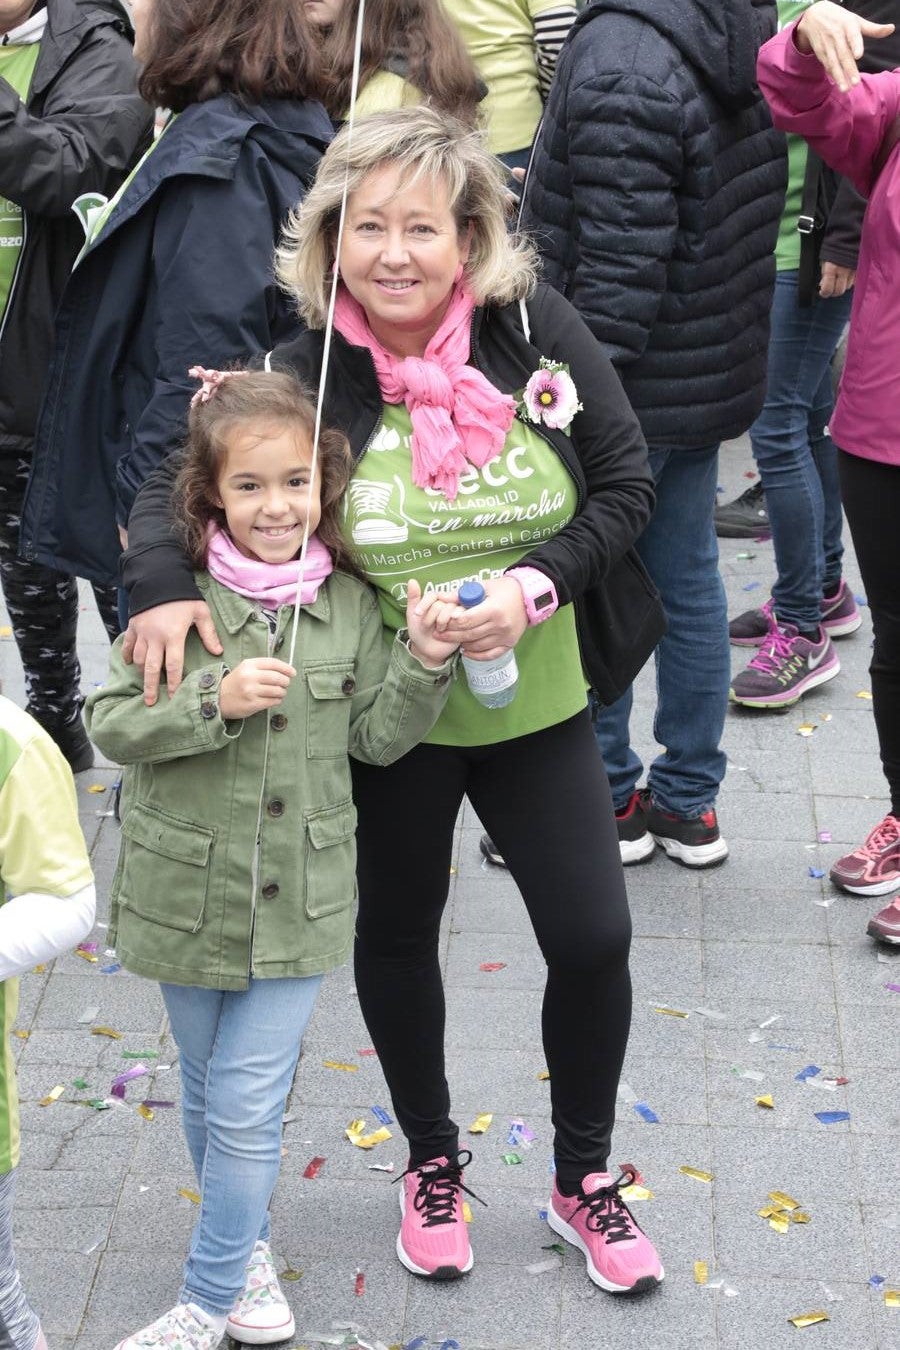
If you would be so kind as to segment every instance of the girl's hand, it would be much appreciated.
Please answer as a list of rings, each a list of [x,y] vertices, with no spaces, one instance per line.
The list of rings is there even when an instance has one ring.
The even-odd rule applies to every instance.
[[[285,662],[273,657],[264,657],[243,660],[223,678],[220,686],[219,705],[221,716],[227,720],[240,719],[282,703],[290,681],[296,675],[296,670]]]
[[[429,669],[441,664],[458,649],[459,642],[443,635],[442,630],[457,605],[456,597],[436,592],[423,599],[419,583],[411,578],[407,586],[406,626],[409,632],[411,650],[418,660]]]
[[[842,92],[859,83],[860,78],[857,63],[863,54],[865,38],[885,38],[894,31],[894,25],[873,23],[828,0],[819,0],[802,14],[794,30],[794,40],[798,49],[805,54],[814,54],[828,74]]]
[[[527,617],[521,588],[515,578],[503,576],[483,581],[486,597],[482,603],[470,609],[458,606],[445,617],[445,623],[439,626],[446,640],[458,643],[467,657],[489,660],[501,655],[516,644],[527,626]]]

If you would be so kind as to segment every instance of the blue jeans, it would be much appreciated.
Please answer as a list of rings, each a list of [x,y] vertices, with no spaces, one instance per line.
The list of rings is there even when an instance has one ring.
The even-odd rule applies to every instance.
[[[162,984],[161,989],[180,1056],[183,1126],[200,1185],[201,1205],[185,1270],[181,1301],[191,1301],[209,1314],[229,1313],[244,1287],[246,1265],[256,1240],[269,1238],[268,1206],[279,1172],[284,1108],[299,1055],[301,1039],[314,1006],[322,976],[304,978],[251,980],[248,990],[235,992]]]
[[[694,818],[713,805],[726,768],[726,757],[719,747],[727,708],[730,668],[726,599],[718,568],[718,549],[713,520],[717,484],[718,445],[684,450],[650,449],[650,463],[656,486],[656,506],[651,521],[635,546],[660,593],[670,625],[656,652],[657,700],[653,735],[664,751],[649,768],[648,785],[655,801],[663,809],[685,818]],[[594,708],[594,731],[604,759],[616,810],[626,805],[642,774],[642,763],[630,745],[629,724],[633,695],[630,689],[609,708]]]
[[[766,403],[750,430],[751,444],[765,491],[778,575],[771,590],[778,619],[809,631],[819,627],[822,595],[833,595],[841,581],[842,519],[836,449],[826,430],[833,408],[830,362],[850,314],[852,291],[827,299],[816,298],[810,308],[798,307],[798,271],[778,272],[771,316]]]

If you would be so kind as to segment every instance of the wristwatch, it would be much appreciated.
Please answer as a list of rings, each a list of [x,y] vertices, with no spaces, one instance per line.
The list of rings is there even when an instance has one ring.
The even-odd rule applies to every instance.
[[[536,568],[525,566],[511,568],[506,574],[517,581],[522,591],[528,625],[533,626],[545,621],[555,613],[559,604],[555,585],[548,577]]]

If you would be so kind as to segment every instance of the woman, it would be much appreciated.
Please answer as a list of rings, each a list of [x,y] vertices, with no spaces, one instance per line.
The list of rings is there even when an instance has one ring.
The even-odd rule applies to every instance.
[[[358,94],[355,113],[358,117],[426,102],[474,126],[485,90],[460,35],[439,0],[366,0]],[[321,30],[323,38],[323,102],[336,123],[346,120],[349,113],[359,4],[357,0],[306,0],[305,9],[310,22]]]
[[[881,758],[890,793],[890,811],[859,848],[837,861],[830,871],[833,882],[854,894],[881,895],[900,887],[900,603],[896,567],[896,524],[900,507],[900,442],[897,431],[897,409],[900,404],[900,328],[897,281],[900,264],[900,225],[895,204],[900,185],[900,71],[860,76],[856,64],[863,52],[863,38],[883,38],[893,33],[894,25],[871,23],[827,0],[821,0],[760,51],[759,80],[778,125],[804,136],[828,164],[848,177],[869,200],[862,233],[847,357],[831,431],[838,446],[841,492],[873,620],[875,640],[871,666],[873,705]],[[869,922],[868,932],[893,943],[900,939],[900,908],[891,903]]]
[[[446,640],[485,660],[515,645],[520,674],[517,695],[504,709],[485,709],[459,679],[433,732],[395,768],[373,771],[354,763],[360,899],[355,971],[361,1005],[410,1148],[397,1253],[407,1269],[431,1279],[454,1278],[471,1269],[472,1255],[462,1212],[462,1155],[444,1073],[444,1003],[438,954],[439,925],[448,890],[454,824],[465,793],[501,848],[524,898],[549,971],[542,1020],[555,1123],[556,1181],[548,1217],[553,1227],[585,1253],[591,1279],[613,1293],[654,1287],[663,1276],[658,1256],[629,1213],[607,1168],[617,1085],[630,1024],[629,917],[608,786],[592,735],[582,662],[607,700],[630,679],[661,633],[659,603],[628,549],[650,515],[652,490],[643,438],[611,365],[570,304],[547,287],[535,287],[532,249],[507,237],[502,172],[477,135],[429,108],[373,116],[334,140],[279,252],[279,276],[295,297],[310,331],[269,356],[314,383],[319,376],[342,190],[349,173],[347,219],[337,259],[340,279],[324,416],[347,433],[356,462],[348,493],[345,526],[363,571],[377,589],[387,632],[399,628],[407,577],[453,596],[464,580],[481,579],[488,596],[475,610],[451,606]],[[172,551],[166,475],[158,474],[136,507],[126,576],[136,612],[177,596],[186,599],[158,615],[137,613],[126,642],[145,665],[145,697],[152,702],[164,647],[170,688],[178,683],[184,632],[195,618],[207,645],[219,650],[183,557]],[[403,821],[404,862],[398,875],[396,841]]]
[[[103,583],[115,582],[130,507],[141,483],[182,435],[191,383],[187,371],[198,355],[217,367],[295,333],[298,323],[271,276],[271,251],[284,218],[303,193],[332,131],[322,106],[308,99],[316,56],[305,20],[295,0],[223,0],[212,8],[203,0],[134,0],[135,58],[143,65],[139,86],[146,101],[173,110],[161,135],[113,201],[89,203],[90,234],[57,313],[56,352],[48,377],[23,521],[24,553],[29,559]]]

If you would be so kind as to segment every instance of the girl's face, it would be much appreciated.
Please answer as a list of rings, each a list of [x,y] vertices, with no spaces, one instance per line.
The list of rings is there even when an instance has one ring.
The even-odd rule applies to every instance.
[[[129,7],[135,32],[134,51],[135,60],[141,63],[146,62],[150,48],[150,23],[153,7],[153,0],[130,0]]]
[[[342,8],[343,0],[303,0],[304,12],[309,23],[315,27],[324,28],[331,27],[335,22]]]
[[[228,438],[226,453],[219,472],[217,505],[224,510],[228,530],[238,550],[248,557],[271,563],[286,562],[298,555],[307,521],[310,535],[315,531],[321,518],[320,481],[318,472],[314,482],[311,475],[312,445],[295,429],[281,423],[243,429],[236,427]]]
[[[389,162],[371,171],[349,198],[346,224],[339,261],[341,278],[352,296],[362,305],[373,333],[388,350],[399,356],[421,355],[446,314],[453,287],[470,253],[471,227],[461,233],[449,204],[447,187],[443,179],[420,179],[402,188],[400,167]]]

